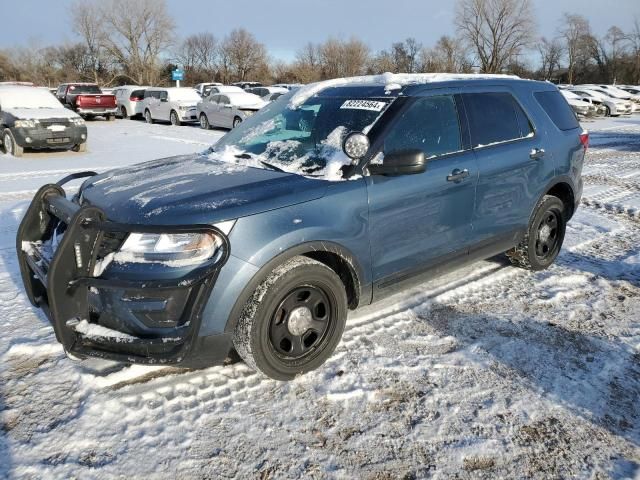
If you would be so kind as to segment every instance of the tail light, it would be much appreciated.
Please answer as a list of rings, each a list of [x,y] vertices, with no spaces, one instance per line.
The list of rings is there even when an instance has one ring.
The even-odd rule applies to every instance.
[[[588,149],[589,141],[589,133],[587,132],[583,132],[583,133],[579,135],[580,141],[583,146],[585,151]]]
[[[141,98],[132,96],[128,99],[131,101],[136,102],[141,100]]]

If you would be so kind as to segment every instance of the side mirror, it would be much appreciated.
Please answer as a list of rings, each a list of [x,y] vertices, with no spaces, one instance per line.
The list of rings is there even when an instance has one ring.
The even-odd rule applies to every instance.
[[[168,102],[168,99],[166,98],[161,98],[160,101],[164,103]]]
[[[427,161],[422,150],[403,150],[390,153],[385,155],[382,164],[369,164],[367,167],[371,175],[400,175],[421,173],[425,171]]]

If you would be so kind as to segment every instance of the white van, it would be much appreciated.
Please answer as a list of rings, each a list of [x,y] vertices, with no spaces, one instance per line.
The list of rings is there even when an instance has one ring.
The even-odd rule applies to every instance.
[[[145,90],[143,105],[144,117],[147,123],[152,123],[156,121],[165,121],[177,126],[189,122],[196,122],[198,119],[196,111],[196,105],[201,99],[197,92],[192,88],[185,87],[181,88],[162,88],[152,87]]]

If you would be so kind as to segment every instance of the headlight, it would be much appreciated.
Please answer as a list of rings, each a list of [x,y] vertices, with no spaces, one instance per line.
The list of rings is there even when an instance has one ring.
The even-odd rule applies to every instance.
[[[36,120],[16,120],[15,123],[15,127],[20,128],[34,128],[40,123]]]
[[[184,111],[188,110],[193,107],[183,106],[178,106],[179,110]]]
[[[221,237],[213,233],[165,233],[161,234],[139,233],[130,233],[114,259],[121,262],[144,263],[163,263],[169,266],[178,267],[200,264],[207,261],[216,261],[224,255],[225,243]],[[228,234],[236,221],[230,221],[216,225],[223,233]]]
[[[75,118],[70,118],[70,122],[73,124],[78,125],[83,125],[85,124],[85,120],[83,118],[79,117],[73,117]]]

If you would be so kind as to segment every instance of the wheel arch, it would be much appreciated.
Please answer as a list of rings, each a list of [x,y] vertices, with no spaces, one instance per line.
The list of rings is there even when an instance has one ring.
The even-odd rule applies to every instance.
[[[543,195],[551,195],[560,199],[565,206],[567,213],[567,221],[572,217],[576,210],[574,189],[569,182],[561,179],[549,186],[548,186]]]
[[[348,308],[352,310],[358,307],[361,301],[368,303],[370,299],[370,287],[362,284],[364,276],[362,267],[348,249],[336,243],[325,241],[313,241],[297,245],[277,255],[263,265],[246,285],[236,300],[227,320],[224,332],[233,332],[237,324],[246,303],[251,297],[256,289],[276,267],[296,256],[304,256],[320,262],[332,269],[340,278],[346,290],[348,302]]]

